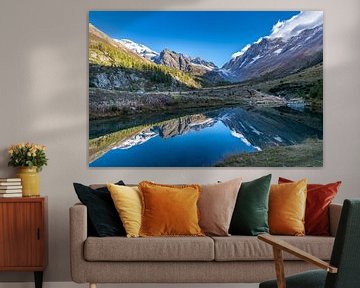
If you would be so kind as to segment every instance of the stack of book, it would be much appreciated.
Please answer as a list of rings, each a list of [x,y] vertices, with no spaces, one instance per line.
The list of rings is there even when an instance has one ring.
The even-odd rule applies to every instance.
[[[21,179],[19,178],[0,178],[0,198],[11,197],[22,197],[22,190]]]

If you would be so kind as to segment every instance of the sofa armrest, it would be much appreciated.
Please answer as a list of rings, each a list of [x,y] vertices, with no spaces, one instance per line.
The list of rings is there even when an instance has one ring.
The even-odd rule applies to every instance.
[[[87,238],[87,207],[81,204],[76,204],[70,208],[70,263],[72,279],[77,283],[81,283],[85,282],[86,276],[86,265],[83,254],[83,246],[84,242]]]
[[[330,235],[334,237],[336,236],[336,234],[340,218],[342,208],[342,204],[339,204],[331,203],[329,208],[329,212],[330,230]]]

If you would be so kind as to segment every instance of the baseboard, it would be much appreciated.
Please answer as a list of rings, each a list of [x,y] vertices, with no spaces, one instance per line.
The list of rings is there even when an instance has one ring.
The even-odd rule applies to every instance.
[[[96,288],[158,288],[258,288],[258,284],[223,284],[213,283],[215,284],[208,284],[203,284],[98,284]],[[43,288],[87,288],[90,286],[87,284],[78,284],[71,282],[44,282]],[[0,284],[0,288],[34,288],[34,283],[28,282],[17,283],[11,282],[4,282]]]

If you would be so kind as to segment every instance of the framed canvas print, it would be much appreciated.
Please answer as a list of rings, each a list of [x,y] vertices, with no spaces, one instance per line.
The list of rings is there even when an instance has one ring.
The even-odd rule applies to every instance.
[[[318,167],[323,165],[323,11],[90,11],[88,34],[89,88],[89,167]]]

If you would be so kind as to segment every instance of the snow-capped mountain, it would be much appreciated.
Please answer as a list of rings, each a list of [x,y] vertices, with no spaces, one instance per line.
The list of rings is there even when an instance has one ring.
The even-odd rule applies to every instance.
[[[322,61],[323,43],[323,16],[321,11],[304,11],[288,20],[274,24],[271,35],[259,38],[256,42],[247,45],[240,51],[233,54],[231,59],[222,68],[223,71],[228,71],[230,80],[235,81],[242,81],[266,75],[274,77],[292,73],[311,66]]]
[[[154,59],[154,62],[160,64],[173,68],[176,68],[186,72],[192,72],[195,70],[200,70],[211,71],[219,68],[212,62],[207,61],[199,57],[193,58],[178,52],[172,51],[168,49],[164,49],[156,59]]]
[[[219,68],[212,62],[204,60],[199,57],[193,58],[177,52],[165,49],[159,53],[153,50],[147,46],[135,42],[129,39],[114,39],[114,41],[123,45],[130,50],[138,55],[154,62],[158,64],[162,64],[166,66],[179,69],[183,71],[190,72],[192,67],[190,66],[196,66],[210,71]]]
[[[323,26],[323,11],[303,11],[298,14],[287,20],[283,21],[279,21],[273,26],[271,35],[268,36],[270,39],[281,38],[285,41],[293,37],[298,35],[305,30],[312,29],[319,26]]]
[[[166,49],[163,50],[159,53],[153,50],[147,46],[133,41],[129,39],[111,39],[111,41],[124,48],[141,57],[151,61],[156,64],[160,64],[171,68],[178,69],[186,73],[190,73],[199,77],[204,81],[210,85],[217,84],[216,83],[224,81],[228,72],[227,71],[221,72],[217,66],[213,62],[207,61],[199,57],[193,58],[182,53],[177,52]]]
[[[252,45],[248,44],[243,48],[242,49],[242,50],[233,54],[232,57],[232,59],[242,56],[251,46]]]
[[[192,65],[191,64],[191,58],[181,53],[178,53],[174,51],[172,51],[168,49],[165,49],[160,52],[159,57],[156,58],[154,62],[158,64],[161,64],[169,67],[172,68],[178,69],[185,72],[191,72]]]
[[[196,66],[197,65],[198,65],[208,70],[211,70],[218,69],[218,68],[213,62],[204,60],[199,57],[195,57],[197,58],[191,58],[191,64]]]
[[[221,72],[217,66],[212,62],[204,60],[199,57],[194,58],[168,49],[164,49],[159,56],[154,59],[154,63],[160,64],[186,72],[199,77],[210,85],[216,84],[216,83],[224,81],[226,79],[225,74]]]
[[[120,43],[126,47],[133,52],[147,59],[152,61],[157,57],[159,56],[159,53],[142,44],[140,44],[128,39],[113,39],[117,42]]]

